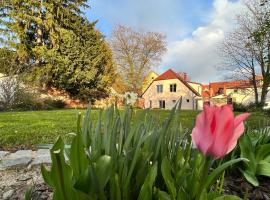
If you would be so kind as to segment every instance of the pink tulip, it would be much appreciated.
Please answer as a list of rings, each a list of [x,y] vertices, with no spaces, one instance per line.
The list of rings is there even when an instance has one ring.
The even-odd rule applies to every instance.
[[[196,125],[192,131],[192,141],[197,147],[205,155],[211,155],[216,158],[220,158],[224,156],[230,152],[236,147],[237,141],[244,131],[244,126],[243,122],[251,114],[247,113],[241,114],[236,117],[235,118],[232,110],[232,106],[228,105],[223,106],[219,107],[212,107],[205,105],[203,111],[197,117],[196,121]]]

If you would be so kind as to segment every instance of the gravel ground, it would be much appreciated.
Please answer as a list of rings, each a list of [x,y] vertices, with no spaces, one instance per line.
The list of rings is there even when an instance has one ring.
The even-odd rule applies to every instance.
[[[32,194],[31,196],[32,200],[48,200],[52,199],[52,193],[51,189],[48,188],[46,184],[45,184],[41,175],[40,169],[39,165],[31,168],[24,168],[8,170],[0,171],[0,199],[3,200],[19,200],[24,199],[24,195],[27,190],[32,187]]]

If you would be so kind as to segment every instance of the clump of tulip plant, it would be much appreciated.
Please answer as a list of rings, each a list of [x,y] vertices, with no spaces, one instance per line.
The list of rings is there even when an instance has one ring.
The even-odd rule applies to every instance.
[[[244,131],[243,121],[247,118],[248,114],[241,115],[235,118],[232,111],[229,107],[205,107],[203,112],[197,118],[196,125],[192,132],[192,140],[190,131],[182,129],[180,122],[181,111],[174,107],[167,119],[161,121],[149,110],[134,111],[128,106],[123,112],[111,107],[104,112],[100,110],[98,120],[91,120],[91,110],[89,108],[82,124],[80,114],[77,123],[78,127],[76,134],[74,134],[70,148],[64,148],[68,147],[60,136],[51,150],[52,165],[50,171],[42,165],[42,174],[45,181],[54,190],[54,199],[61,200],[103,200],[107,199],[116,200],[131,200],[135,199],[146,200],[154,199],[161,200],[195,200],[228,199],[240,199],[234,196],[223,196],[222,191],[222,174],[226,168],[238,162],[247,160],[243,158],[231,160],[214,169],[210,166],[215,160],[221,158],[235,147],[237,140]],[[192,141],[197,146],[199,150],[193,148]]]

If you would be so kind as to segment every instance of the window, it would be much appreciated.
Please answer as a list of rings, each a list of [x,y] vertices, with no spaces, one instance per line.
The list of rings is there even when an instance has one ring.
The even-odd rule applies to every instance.
[[[176,103],[176,100],[172,100],[173,103]]]
[[[176,92],[176,86],[178,85],[174,84],[170,84],[170,92]]]
[[[157,93],[162,93],[163,91],[163,85],[157,85]]]
[[[159,108],[165,109],[165,100],[159,100]]]
[[[233,104],[233,100],[230,96],[228,99],[227,97],[227,104]]]
[[[191,101],[188,99],[185,100],[189,103]]]
[[[238,89],[234,89],[234,92],[237,93],[238,91]]]
[[[152,108],[152,100],[150,100],[149,103],[149,107]]]
[[[219,94],[223,94],[224,92],[224,88],[219,88],[217,93]]]

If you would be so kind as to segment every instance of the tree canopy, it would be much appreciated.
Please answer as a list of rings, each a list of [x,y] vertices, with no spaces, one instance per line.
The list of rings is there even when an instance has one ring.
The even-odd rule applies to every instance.
[[[132,28],[119,25],[120,26],[116,26],[113,32],[111,40],[111,44],[113,51],[114,58],[117,65],[118,72],[125,81],[127,85],[127,89],[134,92],[141,93],[143,79],[153,66],[158,64],[161,59],[162,55],[166,52],[166,48],[165,37],[163,34],[156,32],[140,32],[132,29]]]
[[[41,0],[37,1],[27,0],[12,0],[2,2],[0,9],[0,13],[1,19],[0,24],[1,28],[1,42],[4,47],[10,51],[14,52],[19,72],[25,74],[28,80],[32,81],[36,81],[47,86],[53,86],[67,91],[70,95],[86,99],[93,98],[105,94],[108,87],[114,79],[114,66],[112,60],[112,53],[103,35],[95,27],[96,22],[89,22],[82,12],[82,8],[87,8],[87,0]]]

